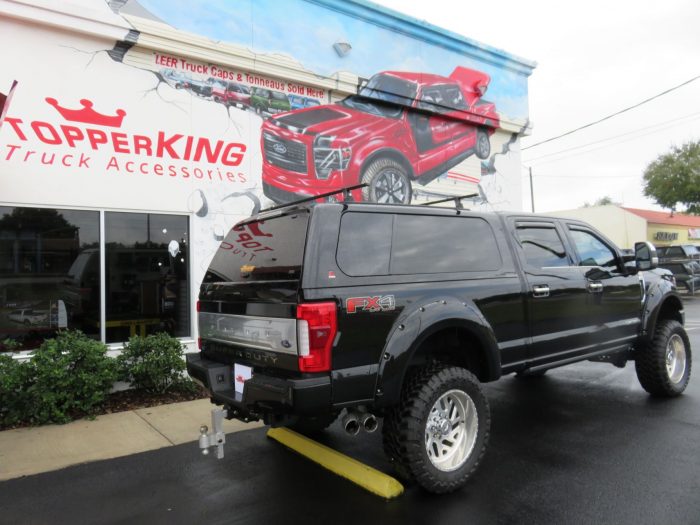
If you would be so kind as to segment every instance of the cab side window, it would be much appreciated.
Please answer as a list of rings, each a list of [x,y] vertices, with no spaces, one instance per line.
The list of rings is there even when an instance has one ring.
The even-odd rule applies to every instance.
[[[539,268],[554,267],[562,267],[570,265],[563,242],[553,225],[518,225],[516,231],[517,236],[520,242],[527,264],[533,267]]]
[[[425,88],[423,91],[417,104],[417,108],[434,113],[438,113],[445,112],[444,103],[441,90],[437,88]]]
[[[615,252],[596,236],[589,231],[570,228],[569,231],[580,258],[580,266],[597,266],[610,268],[618,266]]]
[[[464,110],[469,109],[460,88],[456,85],[452,86],[447,84],[443,89],[445,104],[450,110]]]

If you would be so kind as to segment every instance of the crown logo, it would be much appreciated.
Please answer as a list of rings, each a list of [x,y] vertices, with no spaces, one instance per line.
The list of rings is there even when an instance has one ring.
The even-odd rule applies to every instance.
[[[101,114],[92,109],[94,103],[87,99],[81,99],[80,104],[84,107],[81,109],[71,109],[65,108],[59,105],[56,99],[47,96],[46,102],[55,108],[65,120],[90,124],[120,128],[126,112],[122,109],[116,109],[116,115],[112,116]]]

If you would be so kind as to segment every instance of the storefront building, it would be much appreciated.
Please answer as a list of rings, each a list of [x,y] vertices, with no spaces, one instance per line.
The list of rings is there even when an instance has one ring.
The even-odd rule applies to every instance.
[[[668,246],[682,244],[689,244],[700,245],[700,216],[688,215],[680,213],[662,212],[629,208],[625,208],[625,210],[646,220],[647,224],[647,240],[653,243],[657,246]]]
[[[485,210],[522,209],[519,137],[529,132],[527,82],[535,64],[364,1],[291,0],[282,4],[273,0],[179,4],[176,13],[166,0],[121,1],[79,0],[67,2],[0,0],[0,103],[3,107],[0,123],[0,341],[11,339],[29,351],[63,327],[78,329],[117,348],[132,335],[167,331],[194,350],[197,333],[194,302],[210,259],[219,248],[247,254],[252,260],[268,257],[264,231],[241,230],[236,245],[219,245],[236,222],[270,205],[363,183],[368,186],[351,191],[354,200],[417,203],[452,195],[475,194],[466,205]]]

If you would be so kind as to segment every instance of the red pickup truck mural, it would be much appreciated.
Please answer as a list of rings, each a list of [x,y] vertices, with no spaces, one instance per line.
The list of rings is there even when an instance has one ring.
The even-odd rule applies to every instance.
[[[355,192],[353,199],[384,203],[410,203],[412,195],[412,181],[426,185],[473,154],[482,159],[490,156],[490,138],[500,123],[494,104],[481,99],[491,79],[485,73],[457,66],[449,77],[430,74],[388,71],[376,74],[354,95],[334,104],[296,110],[278,115],[265,121],[262,127],[261,142],[263,157],[262,178],[265,195],[277,203],[288,202],[303,196],[316,195],[363,182],[368,186]]]

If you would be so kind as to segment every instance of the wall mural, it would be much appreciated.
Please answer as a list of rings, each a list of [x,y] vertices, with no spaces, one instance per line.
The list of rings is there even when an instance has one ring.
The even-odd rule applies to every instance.
[[[23,53],[4,53],[0,77],[0,93],[7,95],[16,81],[13,97],[1,97],[5,119],[0,128],[0,184],[6,204],[120,210],[148,210],[155,213],[191,213],[192,290],[196,290],[222,238],[237,221],[270,205],[366,182],[367,187],[353,191],[354,200],[402,203],[423,202],[449,195],[477,194],[471,206],[489,209],[519,209],[521,205],[518,136],[527,129],[527,76],[499,63],[484,62],[300,0],[285,4],[299,22],[290,26],[284,16],[267,16],[275,4],[267,0],[216,1],[206,4],[144,0],[135,18],[132,1],[74,0],[116,28],[111,44],[70,31],[56,31],[0,20],[0,45],[5,49],[21,46]],[[167,22],[184,42],[191,36],[177,31],[191,31],[251,57],[251,64],[262,56],[321,79],[350,78],[357,91],[347,96],[319,87],[251,71],[240,70],[138,46],[141,33],[150,30],[155,18]],[[351,51],[342,57],[334,50],[339,41],[351,42]]]
[[[492,50],[486,45],[474,42],[475,51],[468,56],[441,45],[432,45],[354,16],[345,16],[312,2],[289,0],[285,8],[294,14],[295,23],[290,25],[285,17],[276,16],[279,4],[272,0],[211,1],[204,5],[162,0],[140,0],[153,17],[176,28],[236,46],[256,56],[281,56],[322,78],[335,78],[340,74],[355,74],[358,80],[358,94],[334,105],[323,104],[328,94],[281,81],[264,80],[245,72],[204,71],[208,64],[193,65],[181,57],[171,57],[164,62],[175,75],[210,76],[235,83],[232,89],[250,92],[237,95],[236,108],[252,108],[265,119],[282,111],[300,112],[280,119],[271,117],[263,126],[261,181],[265,196],[278,203],[363,182],[373,184],[362,192],[355,192],[354,198],[399,202],[434,200],[439,195],[477,192],[498,209],[520,207],[520,180],[504,183],[496,165],[505,172],[519,163],[506,157],[516,140],[507,133],[493,134],[501,119],[509,121],[520,134],[528,128],[527,75],[513,69],[504,53],[490,54],[487,60],[479,59],[479,52]],[[390,104],[400,116],[392,127]],[[298,120],[303,126],[300,131],[288,133]],[[370,99],[369,107],[352,103]],[[137,18],[128,18],[139,29]],[[327,142],[328,137],[335,137],[335,145]],[[456,148],[446,141],[457,139]],[[349,157],[335,160],[340,153]],[[213,100],[225,98],[214,93]]]
[[[490,154],[490,138],[499,123],[494,104],[480,100],[489,83],[488,76],[480,72],[459,67],[448,78],[435,75],[389,71],[376,74],[354,95],[334,104],[295,110],[265,121],[262,128],[263,167],[262,178],[265,195],[276,202],[287,202],[299,195],[325,192],[364,183],[367,187],[356,191],[355,199],[382,203],[409,204],[412,197],[412,180],[424,185],[444,174],[472,154],[486,160]]]

